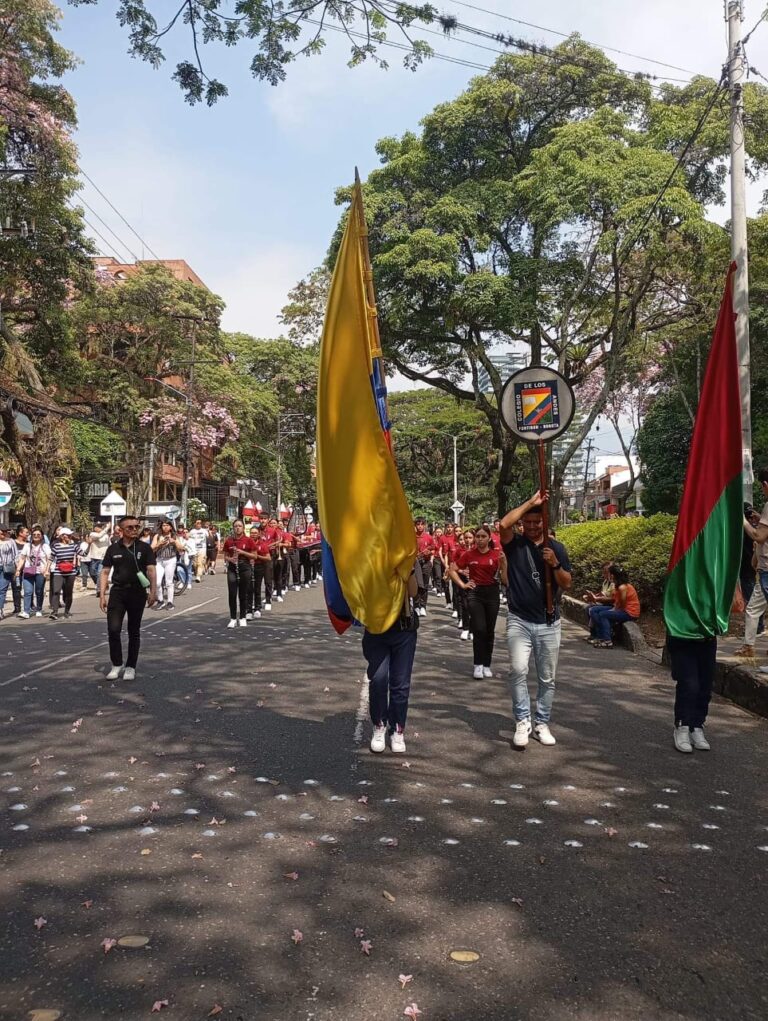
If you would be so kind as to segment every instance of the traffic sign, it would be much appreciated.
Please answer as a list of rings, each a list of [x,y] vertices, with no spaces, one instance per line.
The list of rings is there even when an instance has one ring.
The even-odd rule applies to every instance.
[[[10,485],[6,480],[0,479],[0,507],[6,506],[10,501],[12,497],[12,490]]]
[[[464,511],[465,507],[461,502],[457,500],[452,504],[450,509],[456,514],[460,514]]]
[[[506,382],[502,391],[499,408],[503,423],[511,432],[526,442],[551,441],[563,434],[571,423],[575,409],[575,401],[571,387],[561,374],[555,370],[543,367],[530,367],[514,373]]]
[[[121,495],[113,490],[101,501],[100,508],[100,515],[107,516],[114,518],[127,514],[127,506],[126,502]]]

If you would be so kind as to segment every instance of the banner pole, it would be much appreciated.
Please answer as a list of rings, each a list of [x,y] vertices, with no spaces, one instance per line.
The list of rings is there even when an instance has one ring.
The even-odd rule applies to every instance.
[[[541,505],[542,515],[543,537],[542,549],[549,548],[549,513],[548,480],[546,471],[545,450],[544,440],[540,438],[537,443],[539,474],[539,491],[547,493],[547,498]],[[547,619],[550,624],[554,618],[553,586],[552,569],[545,562],[545,584]]]

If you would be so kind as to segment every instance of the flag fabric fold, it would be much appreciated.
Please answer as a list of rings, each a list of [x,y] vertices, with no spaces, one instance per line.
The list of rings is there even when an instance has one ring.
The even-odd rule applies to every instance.
[[[412,518],[391,450],[384,369],[378,335],[375,306],[369,303],[367,245],[367,232],[359,181],[356,185],[331,284],[320,351],[317,408],[317,482],[320,522],[323,534],[323,583],[331,623],[340,634],[355,618],[374,633],[384,632],[398,619],[405,596],[406,584],[417,553]]]
[[[738,361],[732,295],[732,277],[736,267],[734,262],[730,268],[707,363],[692,439],[682,499],[668,571],[664,600],[664,617],[668,632],[673,637],[696,640],[714,637],[726,633],[740,564],[743,535],[742,477],[743,461]]]

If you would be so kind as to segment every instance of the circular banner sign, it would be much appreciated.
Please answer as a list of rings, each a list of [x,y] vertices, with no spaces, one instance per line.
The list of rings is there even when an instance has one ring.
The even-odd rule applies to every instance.
[[[530,367],[517,372],[508,379],[503,388],[500,403],[500,415],[506,427],[514,434],[525,441],[532,442],[540,440],[551,441],[562,435],[569,428],[575,409],[575,401],[572,389],[562,375],[555,370],[544,367]]]
[[[5,479],[0,479],[0,507],[2,507],[9,503],[12,497],[12,490],[10,485]]]

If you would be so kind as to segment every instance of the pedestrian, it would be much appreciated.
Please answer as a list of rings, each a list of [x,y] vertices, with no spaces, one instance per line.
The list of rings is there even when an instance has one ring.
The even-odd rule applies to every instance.
[[[257,543],[249,536],[245,535],[243,522],[239,519],[233,522],[233,534],[224,540],[223,547],[224,560],[227,566],[227,579],[230,619],[227,626],[230,629],[237,627],[246,627],[253,584],[253,575],[252,566],[256,556]]]
[[[551,732],[550,724],[561,635],[560,592],[570,589],[572,583],[571,566],[565,546],[555,540],[545,541],[541,506],[549,494],[540,490],[526,502],[506,514],[500,523],[500,535],[507,564],[507,642],[510,655],[511,681],[515,727],[513,745],[517,748],[526,748],[532,730],[530,697],[527,680],[530,659],[533,652],[538,684],[533,735],[543,745],[553,745],[557,742]],[[552,618],[548,619],[545,577],[548,569],[551,573],[553,608]],[[522,523],[522,535],[517,529]]]
[[[765,611],[768,598],[768,470],[764,469],[757,473],[766,502],[760,514],[745,515],[743,527],[746,539],[753,545],[753,558],[749,558],[753,576],[756,570],[756,585],[753,581],[752,591],[745,610],[745,632],[743,646],[735,653],[742,658],[753,658],[755,654],[755,644],[761,617]]]
[[[221,537],[214,524],[209,523],[206,544],[206,556],[208,573],[215,576],[216,570],[216,565]]]
[[[90,576],[90,544],[87,533],[73,536],[78,548],[78,559],[81,582],[80,588],[84,591],[88,589],[88,580]]]
[[[202,519],[195,519],[194,526],[189,532],[189,536],[195,542],[195,551],[193,565],[194,578],[196,583],[200,583],[205,572],[206,551],[208,532],[203,526]]]
[[[605,561],[601,568],[602,581],[600,591],[587,590],[581,597],[588,605],[589,634],[585,640],[590,643],[595,639],[595,630],[593,624],[593,616],[598,608],[612,606],[614,602],[614,593],[615,587],[610,571],[613,561]]]
[[[436,526],[433,533],[433,537],[435,545],[435,551],[432,559],[430,585],[432,593],[436,594],[443,591],[443,586],[444,572],[443,563],[440,553],[444,537],[444,529],[440,526]]]
[[[271,573],[272,591],[276,601],[282,603],[283,599],[282,595],[284,586],[283,577],[283,565],[281,551],[282,530],[276,518],[270,518],[264,531],[264,537],[269,541],[271,556]]]
[[[419,587],[416,602],[417,614],[423,617],[427,615],[427,606],[433,560],[436,552],[436,546],[434,538],[426,529],[426,522],[423,517],[419,517],[414,520],[417,548],[417,560],[422,573],[416,572],[417,583]]]
[[[88,559],[90,576],[96,588],[96,595],[98,596],[103,559],[111,543],[111,539],[106,525],[100,522],[96,522],[88,536],[89,544]]]
[[[13,594],[13,586],[16,576],[16,567],[19,554],[17,545],[11,529],[4,529],[0,535],[0,620],[4,619],[4,611],[7,594],[10,589]]]
[[[62,527],[59,531],[58,536],[51,544],[51,551],[52,555],[50,573],[51,597],[51,607],[50,620],[58,620],[59,607],[63,603],[65,619],[71,617],[71,611],[75,582],[78,571],[78,550],[79,544],[74,541],[73,532],[67,527]]]
[[[389,733],[391,752],[404,755],[406,748],[404,734],[406,725],[412,672],[418,633],[418,616],[414,600],[418,592],[417,577],[412,573],[407,584],[402,610],[396,623],[381,634],[373,634],[365,628],[362,640],[362,650],[367,662],[367,675],[369,683],[369,709],[373,730],[370,748],[373,753],[382,753],[386,747],[386,740]]]
[[[151,545],[154,535],[150,527],[144,527],[141,531],[138,537],[140,541],[146,542]]]
[[[107,614],[107,623],[111,668],[106,676],[106,680],[117,680],[122,672],[123,680],[130,681],[135,679],[140,646],[140,627],[145,608],[153,606],[157,599],[156,555],[150,544],[138,540],[140,525],[136,516],[126,515],[119,520],[120,539],[109,546],[102,561],[99,588],[100,609]],[[126,614],[128,638],[127,657],[123,668],[121,631]],[[110,570],[113,578],[110,587]]]
[[[174,609],[175,580],[178,557],[184,552],[184,545],[175,532],[173,523],[169,520],[161,521],[159,529],[152,538],[151,547],[155,554],[159,598],[156,604],[156,608],[170,610]]]
[[[457,543],[454,525],[447,523],[443,531],[443,535],[438,547],[437,553],[442,563],[442,589],[446,607],[452,607],[453,600],[452,591],[456,586],[451,581],[449,571]],[[453,610],[452,615],[455,619],[458,615],[457,611]]]
[[[257,619],[261,617],[261,610],[271,610],[271,568],[272,558],[271,545],[258,524],[254,524],[251,529],[250,536],[254,544],[254,557],[252,563],[252,580],[249,599],[247,603],[247,619]],[[265,602],[262,604],[262,583],[265,590]]]
[[[611,631],[613,623],[623,623],[629,621],[635,621],[640,617],[641,608],[638,594],[634,586],[630,584],[627,572],[614,562],[608,569],[613,589],[612,605],[593,605],[589,609],[592,640],[594,646],[600,648],[611,648],[613,644]],[[593,592],[589,594],[597,598]]]
[[[24,608],[19,617],[27,620],[33,612],[36,617],[42,617],[46,580],[49,574],[52,554],[49,544],[45,542],[43,530],[38,526],[34,526],[31,531],[29,540],[24,546],[17,564],[16,575],[22,579],[23,589]]]
[[[473,678],[478,679],[494,677],[491,667],[495,638],[495,628],[500,606],[499,579],[506,586],[506,562],[501,551],[493,547],[489,526],[480,526],[474,533],[475,545],[470,549],[466,549],[458,553],[450,568],[452,579],[466,595],[473,639]],[[464,570],[464,580],[458,572]]]

